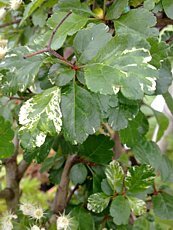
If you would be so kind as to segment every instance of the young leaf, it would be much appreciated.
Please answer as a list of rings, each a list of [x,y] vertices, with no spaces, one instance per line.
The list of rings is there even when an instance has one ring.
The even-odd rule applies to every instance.
[[[60,94],[60,90],[58,87],[54,87],[44,91],[44,92],[35,96],[24,103],[20,110],[19,117],[19,123],[24,126],[22,126],[19,131],[22,146],[27,149],[31,149],[36,147],[40,147],[45,141],[45,139],[47,135],[51,135],[53,136],[60,133],[62,124],[61,116],[62,118],[62,116],[60,108],[60,102],[61,98]]]
[[[110,214],[113,218],[113,222],[118,225],[123,225],[128,224],[129,216],[130,218],[130,208],[129,201],[124,197],[120,195],[116,197],[111,204],[110,209]]]
[[[87,208],[93,212],[98,213],[102,212],[108,205],[110,200],[110,196],[105,195],[104,193],[94,193],[96,194],[91,194],[93,195],[89,196],[88,201]]]
[[[0,115],[0,159],[5,158],[7,158],[11,156],[14,152],[14,146],[12,142],[12,141],[14,137],[14,133],[12,129],[11,130],[11,125],[9,121],[7,121],[2,117]]]
[[[144,201],[135,197],[129,197],[128,195],[127,199],[128,197],[130,207],[133,213],[138,216],[143,215],[145,213],[146,213],[147,210],[146,205]]]
[[[63,46],[64,41],[65,43],[66,38],[68,35],[71,36],[73,35],[83,27],[84,27],[88,20],[88,18],[81,16],[77,14],[72,13],[64,22],[59,28],[53,39],[51,46],[51,48],[56,50]],[[52,29],[53,29],[61,22],[62,18],[64,18],[66,14],[67,13],[61,12],[57,12],[59,13],[54,13],[49,19],[47,23],[48,26]]]
[[[81,184],[86,180],[87,174],[88,173],[86,168],[85,165],[84,166],[81,162],[80,164],[77,164],[73,166],[70,172],[70,179],[73,183],[73,184],[77,185],[75,184]]]
[[[105,164],[109,162],[112,158],[113,154],[112,149],[114,145],[113,141],[110,140],[110,138],[103,135],[97,135],[99,136],[91,135],[93,136],[89,136],[85,142],[84,142],[80,148],[79,153],[80,154],[85,156],[91,160],[92,161],[97,163],[101,163]]]
[[[130,33],[132,34],[136,34],[136,33],[142,37],[146,38],[159,35],[156,28],[153,28],[156,23],[156,19],[153,14],[149,11],[143,8],[139,8],[137,9],[133,9],[129,12],[121,17],[121,18],[115,21],[115,23],[116,33],[121,34],[126,34]]]
[[[153,201],[154,209],[154,213],[159,217],[163,219],[172,220],[173,220],[173,196],[170,195],[165,193],[161,193],[155,196],[153,196],[152,201]]]
[[[62,105],[61,103],[63,118],[63,129],[65,136],[68,140],[74,144],[81,143],[85,141],[88,136],[89,135],[95,133],[98,128],[99,128],[100,124],[100,113],[99,108],[95,99],[91,94],[90,92],[83,88],[79,86],[74,82],[72,83],[74,84],[69,85],[66,89],[62,96]]]
[[[91,24],[90,24],[84,29],[79,31],[75,37],[73,44],[79,58],[78,61],[83,64],[84,64],[91,60],[98,52],[111,38],[112,37],[110,33],[108,33],[109,29],[105,24],[102,23],[97,25]]]
[[[30,86],[34,83],[35,79],[36,76],[43,62],[43,56],[41,55],[36,56],[26,59],[23,58],[25,54],[27,54],[31,52],[35,52],[33,50],[27,47],[20,47],[10,51],[10,52],[8,57],[6,58],[4,62],[0,63],[0,69],[7,69],[11,72],[10,73],[7,77],[5,84],[5,88],[13,94],[14,94],[18,91],[22,92],[26,90],[26,88]]]
[[[134,194],[139,193],[144,191],[152,185],[154,181],[155,175],[153,171],[155,171],[148,165],[142,165],[140,166],[134,166],[129,169],[125,178],[125,183],[126,189],[127,189],[129,194]]]
[[[106,168],[105,172],[108,183],[112,189],[114,191],[121,192],[123,184],[124,174],[123,170],[119,163],[117,161],[113,160]]]
[[[116,0],[108,9],[106,15],[106,19],[110,20],[119,18],[123,12],[126,6],[128,6],[128,0]]]

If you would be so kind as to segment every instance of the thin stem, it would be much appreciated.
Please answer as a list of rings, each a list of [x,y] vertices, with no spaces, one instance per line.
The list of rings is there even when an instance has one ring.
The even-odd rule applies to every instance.
[[[104,0],[103,7],[103,14],[105,18],[106,8],[106,4],[107,0]]]
[[[46,53],[44,52],[49,52],[49,49],[48,48],[44,48],[44,49],[39,50],[35,52],[28,54],[23,57],[24,59],[29,58],[30,58],[39,54]]]
[[[48,47],[47,45],[48,49],[51,49],[51,44],[55,35],[55,34],[59,28],[67,18],[71,15],[72,11],[69,11],[65,16],[56,27],[53,31],[49,41],[48,43]]]
[[[8,23],[2,24],[1,23],[0,28],[2,28],[15,24],[19,24],[21,20],[22,19],[18,19],[16,20]]]
[[[79,184],[76,184],[75,186],[71,191],[67,199],[67,205],[69,203],[72,197],[75,192],[79,187]]]

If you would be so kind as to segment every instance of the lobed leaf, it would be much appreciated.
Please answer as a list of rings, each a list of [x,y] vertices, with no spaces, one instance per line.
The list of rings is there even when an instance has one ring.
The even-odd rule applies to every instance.
[[[123,185],[124,176],[124,172],[122,168],[118,162],[114,160],[106,167],[106,168],[105,172],[108,184],[109,184],[113,191],[121,192]]]
[[[134,166],[130,168],[127,172],[127,176],[125,178],[125,186],[128,191],[129,194],[133,194],[145,191],[148,188],[152,185],[154,181],[155,175],[153,171],[155,171],[150,167],[152,166],[146,165],[142,165],[138,166]]]
[[[113,222],[118,225],[123,225],[128,224],[129,216],[130,218],[130,208],[129,201],[124,197],[120,195],[116,197],[111,204],[110,209],[110,214],[113,218]]]

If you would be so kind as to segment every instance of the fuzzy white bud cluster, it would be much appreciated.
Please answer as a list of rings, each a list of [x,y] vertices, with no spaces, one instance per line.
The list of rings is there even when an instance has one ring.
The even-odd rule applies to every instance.
[[[17,10],[20,6],[22,4],[22,0],[10,0],[10,9],[13,10]]]
[[[1,7],[0,10],[0,20],[4,19],[4,18],[6,14],[6,9],[3,7]]]
[[[12,219],[17,219],[17,216],[13,214],[10,212],[5,212],[1,220],[1,230],[12,230],[13,228]]]
[[[4,58],[8,50],[7,47],[7,42],[9,41],[5,40],[0,40],[0,60]]]
[[[66,216],[64,212],[63,214],[58,217],[56,222],[57,230],[71,230],[74,225],[73,217],[72,219],[69,214],[67,215]]]
[[[33,219],[40,220],[44,215],[43,209],[40,207],[38,207],[30,203],[24,203],[20,205],[20,210],[22,211],[24,215],[32,217]]]

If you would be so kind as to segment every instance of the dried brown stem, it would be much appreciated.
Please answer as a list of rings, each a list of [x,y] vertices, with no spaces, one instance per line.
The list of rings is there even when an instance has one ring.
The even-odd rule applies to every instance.
[[[15,24],[19,24],[21,20],[22,19],[17,19],[17,20],[7,23],[2,24],[1,23],[0,28],[2,28]]]

